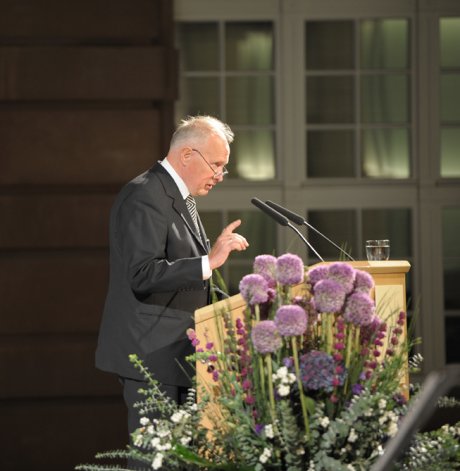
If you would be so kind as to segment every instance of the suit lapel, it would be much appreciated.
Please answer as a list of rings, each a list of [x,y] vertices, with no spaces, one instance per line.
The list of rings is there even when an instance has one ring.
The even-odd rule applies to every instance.
[[[203,250],[206,254],[209,252],[208,243],[205,243],[197,232],[191,216],[184,200],[176,184],[173,179],[160,163],[156,165],[151,170],[156,173],[162,182],[165,192],[173,201],[172,205],[174,209],[181,217],[189,231],[197,243]],[[205,241],[207,241],[204,229],[198,214],[198,223],[202,234]]]

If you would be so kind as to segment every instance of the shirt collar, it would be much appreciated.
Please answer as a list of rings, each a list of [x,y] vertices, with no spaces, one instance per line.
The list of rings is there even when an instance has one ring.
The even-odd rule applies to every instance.
[[[190,193],[190,192],[182,178],[179,176],[167,159],[168,158],[164,158],[160,163],[170,175],[173,179],[178,187],[179,190],[183,198],[185,200]]]

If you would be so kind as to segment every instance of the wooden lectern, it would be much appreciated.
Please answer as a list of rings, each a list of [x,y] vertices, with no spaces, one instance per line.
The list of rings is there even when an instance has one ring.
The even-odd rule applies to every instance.
[[[405,277],[410,268],[410,264],[406,261],[392,261],[377,261],[373,262],[363,261],[349,262],[354,268],[368,272],[373,277],[375,285],[373,295],[376,301],[376,312],[391,328],[401,310],[406,311],[406,281]],[[230,311],[234,322],[238,317],[244,318],[243,312],[246,305],[241,295],[237,294],[227,299],[205,307],[195,311],[195,321],[197,337],[204,340],[206,334],[209,339],[213,341],[216,348],[220,350],[217,322],[221,322],[220,315],[221,311]],[[197,361],[196,370],[199,391],[202,385],[212,388],[212,380],[210,375],[206,370],[206,365]],[[303,284],[295,287],[296,291],[301,292]],[[408,387],[408,371],[404,382]],[[407,338],[407,329],[404,330],[403,339]]]

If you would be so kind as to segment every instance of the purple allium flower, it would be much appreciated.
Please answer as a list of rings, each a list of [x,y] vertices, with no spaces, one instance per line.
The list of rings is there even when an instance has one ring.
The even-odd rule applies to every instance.
[[[352,393],[355,395],[360,395],[364,389],[364,388],[361,384],[357,383],[352,386]]]
[[[269,255],[260,255],[255,257],[253,265],[253,272],[262,276],[267,282],[268,288],[276,288],[276,281],[275,277],[276,269],[276,257]]]
[[[265,320],[266,321],[261,321],[252,328],[251,336],[254,347],[256,351],[263,354],[270,353],[274,352],[280,348],[282,344],[281,337],[278,330],[276,325],[273,321]]]
[[[302,259],[296,255],[288,253],[277,258],[276,264],[276,278],[279,283],[283,285],[294,285],[299,283],[303,281],[304,277],[304,265]]]
[[[283,364],[283,366],[285,366],[290,369],[294,367],[294,359],[291,357],[285,357],[282,362]]]
[[[373,300],[367,295],[363,293],[357,292],[348,297],[344,312],[344,317],[347,322],[350,322],[356,325],[363,326],[369,325],[372,321],[374,317],[375,307]]]
[[[363,292],[367,294],[368,294],[370,290],[374,287],[374,281],[371,275],[364,271],[360,270],[356,270],[355,281],[355,291],[359,292]]]
[[[345,372],[338,376],[336,373],[336,365],[332,356],[324,352],[313,350],[299,357],[300,365],[300,372],[302,384],[306,390],[324,390],[328,392],[332,391],[336,382],[336,385],[342,385],[345,378]]]
[[[315,308],[320,312],[339,312],[342,308],[344,304],[346,294],[344,288],[340,284],[333,280],[323,279],[316,284],[314,288],[314,299],[313,297]]]
[[[282,337],[286,337],[299,336],[305,333],[307,326],[307,316],[303,308],[297,305],[286,305],[279,308],[276,313],[274,320]]]
[[[342,286],[347,294],[348,294],[353,290],[355,278],[355,270],[351,265],[342,262],[332,263],[329,267],[328,279],[334,280]]]
[[[326,265],[318,265],[308,271],[308,277],[311,284],[313,286],[319,281],[327,278],[329,270],[329,267]]]
[[[241,294],[244,299],[249,305],[253,305],[263,303],[267,301],[268,297],[267,292],[268,288],[266,280],[260,275],[256,274],[250,274],[243,277],[240,282],[239,287]]]

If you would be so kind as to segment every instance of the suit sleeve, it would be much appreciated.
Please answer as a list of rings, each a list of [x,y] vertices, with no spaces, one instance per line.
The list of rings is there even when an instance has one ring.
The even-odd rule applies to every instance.
[[[171,260],[167,260],[167,244],[172,242],[168,239],[168,228],[171,223],[165,213],[165,207],[160,203],[152,203],[146,198],[135,199],[131,196],[120,207],[115,221],[117,245],[124,263],[124,270],[134,294],[143,296],[155,293],[197,289],[203,289],[201,256],[188,256]],[[180,241],[174,240],[175,245],[180,253],[191,255],[192,251],[189,246],[189,242],[185,240]]]

